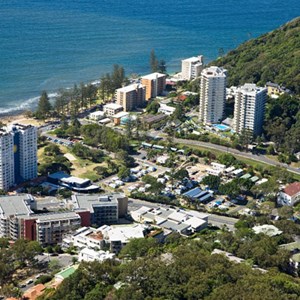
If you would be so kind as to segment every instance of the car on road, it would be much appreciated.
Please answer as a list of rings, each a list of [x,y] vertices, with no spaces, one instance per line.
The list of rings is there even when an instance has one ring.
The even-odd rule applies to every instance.
[[[33,279],[30,279],[26,281],[26,285],[30,285],[29,284],[33,283]]]

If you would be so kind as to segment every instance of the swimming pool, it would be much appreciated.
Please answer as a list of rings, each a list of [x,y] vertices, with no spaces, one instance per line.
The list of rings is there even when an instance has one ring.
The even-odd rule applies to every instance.
[[[226,131],[230,130],[230,127],[226,125],[222,124],[213,124],[212,126],[218,130],[221,131]]]

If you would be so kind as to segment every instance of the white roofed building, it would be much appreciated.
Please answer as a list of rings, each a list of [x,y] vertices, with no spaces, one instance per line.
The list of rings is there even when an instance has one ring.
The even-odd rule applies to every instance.
[[[203,57],[204,56],[200,55],[196,57],[192,57],[182,60],[181,75],[181,79],[186,80],[191,80],[196,78],[199,77],[203,68]]]
[[[115,103],[109,103],[103,106],[103,110],[106,115],[106,116],[111,117],[121,111],[123,111],[123,106],[120,105]]]

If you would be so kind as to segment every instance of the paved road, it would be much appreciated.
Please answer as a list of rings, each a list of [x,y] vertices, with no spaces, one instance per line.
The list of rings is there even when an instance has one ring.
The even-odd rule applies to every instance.
[[[183,144],[188,145],[193,145],[202,147],[210,149],[217,150],[230,153],[234,155],[249,159],[267,164],[273,166],[279,166],[287,169],[287,170],[296,174],[300,174],[300,170],[298,169],[279,162],[277,162],[263,155],[256,155],[249,152],[242,152],[236,149],[230,148],[224,146],[213,144],[210,143],[197,141],[184,139],[180,139],[174,138],[174,142]]]
[[[208,218],[208,222],[215,226],[220,227],[221,227],[225,225],[230,229],[234,229],[234,224],[239,220],[237,219],[225,216],[216,215],[214,214],[210,214]]]

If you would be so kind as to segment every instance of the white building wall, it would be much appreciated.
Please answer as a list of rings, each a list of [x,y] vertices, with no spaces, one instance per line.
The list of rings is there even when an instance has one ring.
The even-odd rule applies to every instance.
[[[206,124],[210,124],[217,123],[221,121],[223,117],[225,101],[226,97],[226,70],[221,68],[212,66],[203,70],[201,74],[200,91],[200,95],[199,118],[200,122]]]
[[[267,95],[267,89],[265,88],[258,87],[254,84],[246,84],[238,88],[235,94],[235,103],[234,114],[233,127],[236,132],[240,134],[245,129],[252,131],[254,136],[261,135],[264,119],[265,106]]]
[[[6,191],[14,184],[14,150],[13,135],[10,133],[4,133],[0,135],[0,189],[2,189]]]
[[[33,179],[37,177],[37,128],[32,126],[20,131],[20,142],[19,146],[20,156],[20,174],[24,180],[28,180]]]

